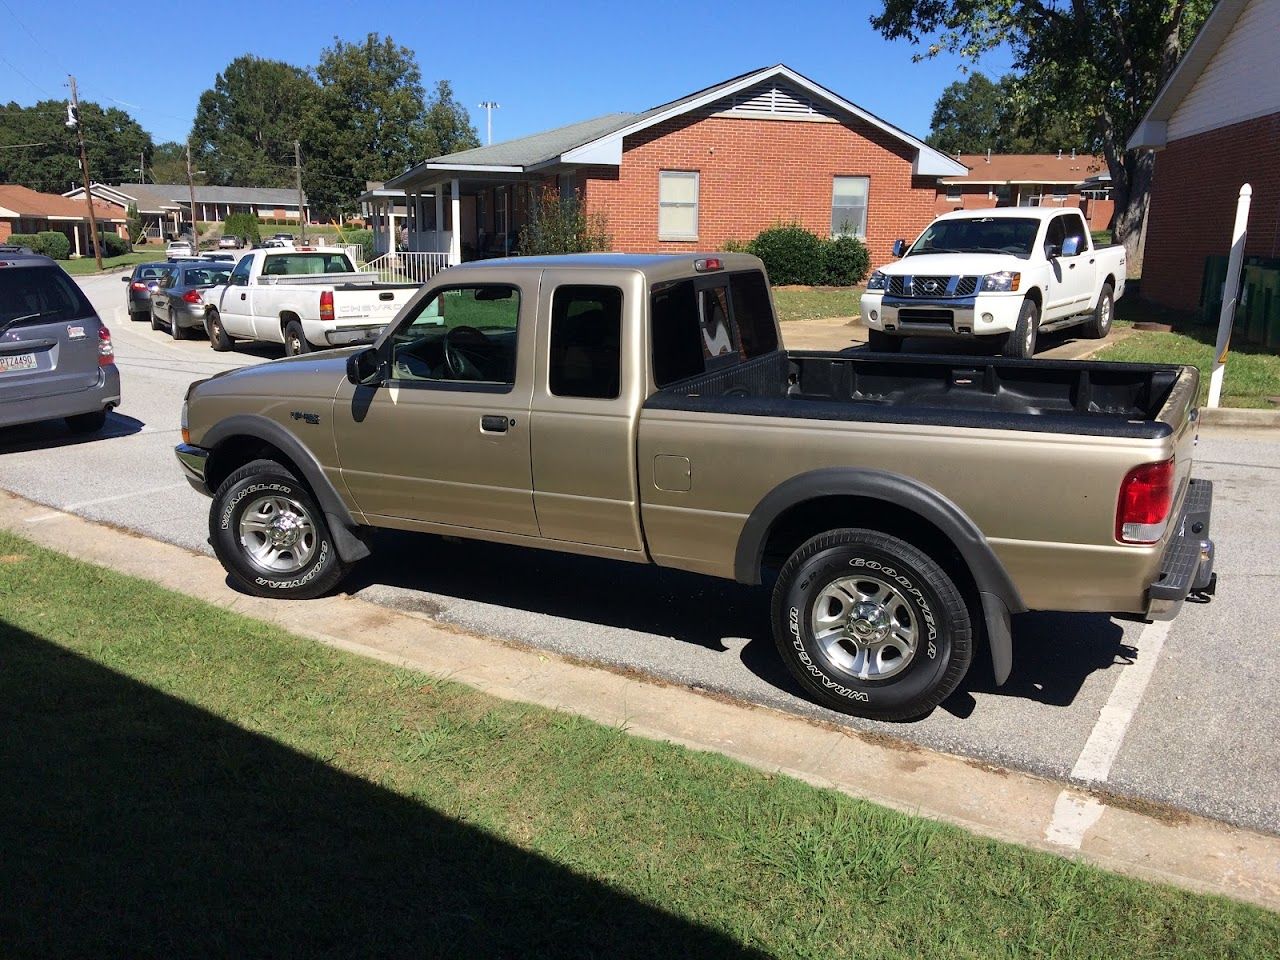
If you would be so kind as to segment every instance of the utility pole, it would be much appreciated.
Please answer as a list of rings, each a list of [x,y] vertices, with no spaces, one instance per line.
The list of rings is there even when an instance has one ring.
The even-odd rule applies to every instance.
[[[88,213],[91,241],[98,270],[103,270],[100,242],[96,221],[87,156],[82,128],[79,121],[79,108],[75,76],[68,75],[71,102],[68,108],[68,119],[65,124],[75,130],[77,136],[86,202]]]
[[[186,144],[186,171],[189,189],[189,195],[191,212],[192,240],[192,255],[198,255],[199,236],[192,164],[190,139]]]
[[[295,174],[298,202],[298,207],[300,226],[300,235],[301,241],[305,245],[307,240],[306,225],[306,219],[303,201],[302,176],[300,153],[300,141],[295,140]]]
[[[487,100],[478,105],[482,108],[486,110],[487,120],[487,144],[492,145],[492,116],[493,110],[500,108],[500,104],[495,101]]]

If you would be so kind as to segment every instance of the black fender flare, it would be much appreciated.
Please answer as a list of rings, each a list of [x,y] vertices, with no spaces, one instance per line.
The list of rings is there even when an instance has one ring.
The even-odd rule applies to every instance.
[[[912,478],[886,471],[851,467],[835,467],[815,470],[788,479],[766,495],[752,511],[742,529],[735,554],[735,579],[744,584],[760,584],[764,549],[776,520],[791,508],[814,499],[832,496],[851,496],[880,501],[910,511],[934,526],[954,544],[972,574],[981,600],[996,680],[1001,685],[1008,677],[1012,661],[1010,614],[1027,610],[1005,568],[975,523],[954,503],[939,492]]]
[[[218,446],[224,441],[236,437],[250,437],[270,444],[284,453],[298,469],[319,503],[333,535],[335,547],[343,561],[353,562],[369,555],[371,551],[358,532],[361,527],[310,451],[288,430],[274,421],[260,415],[235,415],[219,421],[204,434],[199,445],[210,451],[211,458],[216,458]]]

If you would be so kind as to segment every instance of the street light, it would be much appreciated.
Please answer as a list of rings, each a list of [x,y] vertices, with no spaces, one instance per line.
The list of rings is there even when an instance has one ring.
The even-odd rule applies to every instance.
[[[487,100],[480,103],[481,108],[486,110],[487,120],[487,144],[492,144],[492,111],[500,108],[500,104],[495,101]]]

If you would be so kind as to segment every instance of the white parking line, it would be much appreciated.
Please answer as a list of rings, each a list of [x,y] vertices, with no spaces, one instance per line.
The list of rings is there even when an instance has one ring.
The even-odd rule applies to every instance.
[[[1135,643],[1136,654],[1133,662],[1123,669],[1071,772],[1072,778],[1091,783],[1105,782],[1122,745],[1128,729],[1150,681],[1171,626],[1171,621],[1157,621],[1144,626]],[[1075,849],[1079,849],[1088,830],[1097,823],[1106,807],[1095,799],[1071,790],[1063,790],[1057,800],[1051,820],[1045,831],[1045,837],[1049,842]]]
[[[72,513],[85,508],[132,498],[184,488],[188,485],[184,482],[106,497],[73,503],[65,506],[53,512],[38,515],[34,517],[25,518],[25,523],[39,523],[54,519],[67,513]]]

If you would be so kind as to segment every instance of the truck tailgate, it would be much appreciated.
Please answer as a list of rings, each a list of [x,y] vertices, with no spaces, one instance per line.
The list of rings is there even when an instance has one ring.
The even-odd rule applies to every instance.
[[[334,289],[334,315],[336,321],[365,321],[386,322],[393,318],[417,290],[417,285],[408,284],[389,287],[385,285],[365,288],[355,287],[340,287]]]

